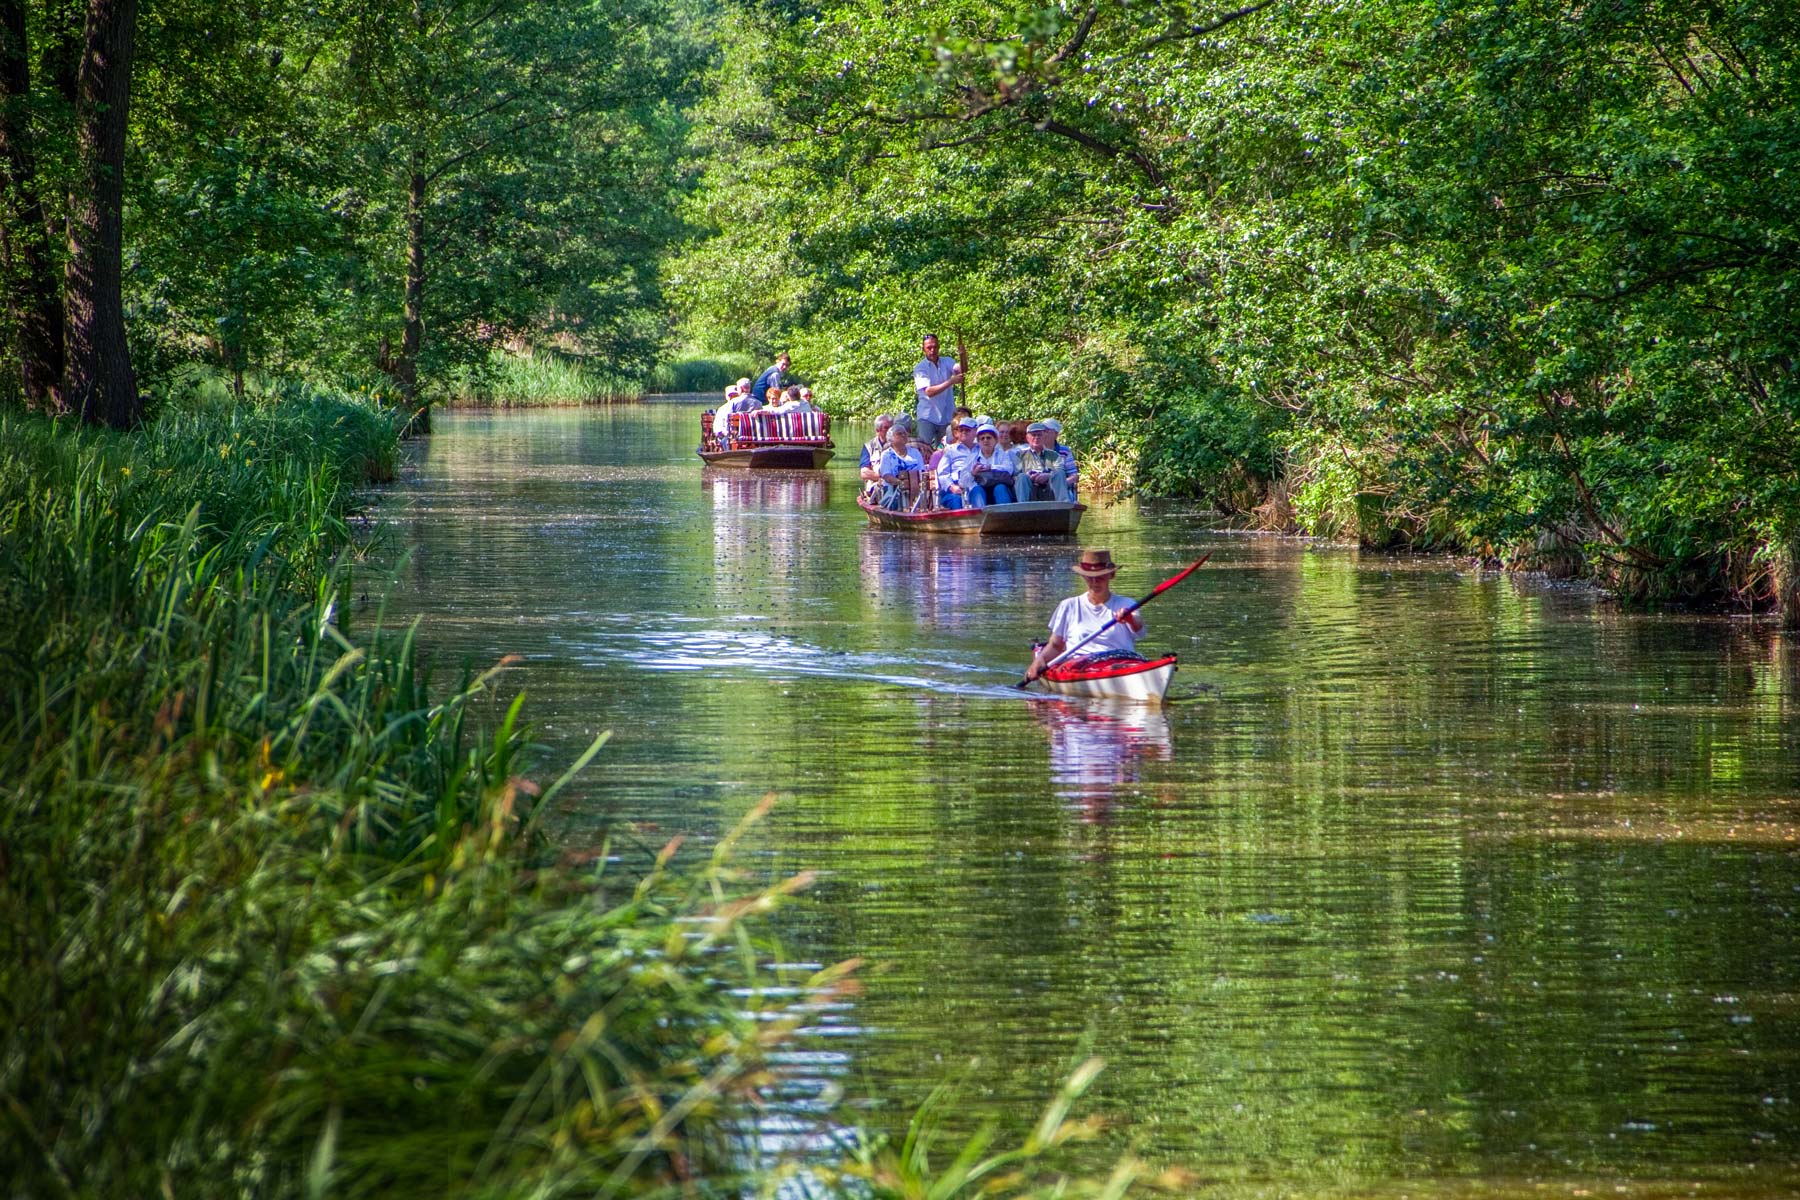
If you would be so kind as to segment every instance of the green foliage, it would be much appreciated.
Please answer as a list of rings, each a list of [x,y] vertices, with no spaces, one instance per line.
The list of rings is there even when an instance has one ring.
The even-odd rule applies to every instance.
[[[1359,5],[910,6],[885,0],[844,0],[798,13],[747,7],[732,18],[720,86],[700,115],[709,172],[694,202],[694,221],[712,232],[671,271],[691,325],[715,341],[791,342],[839,405],[876,408],[902,393],[918,331],[968,329],[974,405],[1003,414],[1055,411],[1150,490],[1209,493],[1238,508],[1266,487],[1293,492],[1312,531],[1460,546],[1529,563],[1544,544],[1581,553],[1589,571],[1631,595],[1761,598],[1792,571],[1800,495],[1789,461],[1800,427],[1795,338],[1800,212],[1786,183],[1800,167],[1794,95],[1800,15],[1770,2],[1700,10],[1648,0],[1580,8],[1391,0]]]
[[[789,1028],[725,989],[755,984],[755,956],[740,921],[773,906],[798,880],[745,896],[724,865],[729,839],[709,865],[678,875],[668,869],[672,845],[644,879],[619,882],[578,862],[539,870],[530,830],[568,776],[543,789],[526,778],[519,699],[475,728],[496,672],[437,690],[422,672],[411,635],[350,638],[345,516],[353,486],[392,473],[397,430],[392,414],[319,396],[268,405],[169,409],[138,439],[0,417],[0,652],[8,666],[0,724],[0,939],[5,949],[0,1090],[9,1100],[0,1171],[21,1192],[312,1194],[515,1194],[524,1190],[653,1191],[687,1172],[727,1181],[738,1168],[729,1115],[759,1074],[763,1048]]]
[[[764,367],[748,354],[713,354],[691,353],[659,363],[646,380],[645,390],[654,393],[683,393],[721,390],[738,379],[746,377],[754,378]]]
[[[637,396],[643,389],[638,380],[608,371],[591,359],[541,349],[527,354],[495,349],[482,361],[463,364],[448,372],[443,386],[453,403],[483,407],[520,407],[606,403]]]

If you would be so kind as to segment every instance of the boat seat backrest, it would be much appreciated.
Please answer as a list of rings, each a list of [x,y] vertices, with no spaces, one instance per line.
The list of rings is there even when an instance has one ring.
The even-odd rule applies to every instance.
[[[770,413],[763,410],[731,415],[732,440],[736,443],[826,444],[829,440],[830,416],[823,412]]]

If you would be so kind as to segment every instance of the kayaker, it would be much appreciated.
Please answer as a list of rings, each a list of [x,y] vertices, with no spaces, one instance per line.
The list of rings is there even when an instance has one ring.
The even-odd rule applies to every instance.
[[[992,423],[978,424],[975,432],[977,447],[975,456],[967,466],[973,485],[969,491],[971,507],[983,508],[990,504],[1009,504],[1014,502],[1013,485],[1017,470],[1017,461],[1012,451],[998,448],[998,431]]]
[[[1073,570],[1087,580],[1087,589],[1084,594],[1068,598],[1059,604],[1049,623],[1051,637],[1038,651],[1025,675],[1027,682],[1040,677],[1048,664],[1071,645],[1079,644],[1135,602],[1131,598],[1111,593],[1111,582],[1117,568],[1108,549],[1085,550]],[[1081,657],[1118,652],[1135,653],[1135,644],[1146,628],[1140,614],[1130,613],[1084,647]]]
[[[1044,421],[1030,423],[1026,432],[1029,448],[1018,454],[1019,473],[1017,490],[1020,501],[1070,501],[1071,495],[1061,456],[1048,445],[1052,433]]]
[[[905,427],[897,423],[888,431],[888,446],[882,453],[878,469],[883,486],[881,507],[896,511],[908,511],[916,502],[922,486],[923,462],[917,453],[908,447],[908,433]]]

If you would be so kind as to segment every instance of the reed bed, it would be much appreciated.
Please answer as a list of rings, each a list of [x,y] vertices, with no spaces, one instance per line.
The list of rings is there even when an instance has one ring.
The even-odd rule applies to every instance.
[[[763,1011],[767,983],[827,998],[853,986],[844,967],[804,980],[769,977],[757,923],[807,881],[750,884],[727,865],[736,834],[687,867],[671,842],[639,878],[620,878],[603,846],[549,860],[537,822],[605,738],[548,783],[535,778],[521,699],[495,693],[500,667],[438,687],[422,668],[413,633],[349,628],[348,524],[356,487],[393,474],[399,417],[372,406],[313,394],[257,408],[208,406],[163,413],[150,429],[128,437],[0,416],[0,866],[0,1174],[6,1196],[707,1196],[792,1188],[801,1177],[757,1154],[747,1113],[768,1076],[767,1050],[792,1034],[798,1014]],[[1076,1130],[1061,1097],[1027,1146],[995,1158],[986,1132],[933,1170],[924,1113],[901,1142],[858,1136],[839,1161],[809,1165],[804,1186],[817,1196],[1119,1194],[1138,1168],[1088,1186],[1025,1168]]]
[[[638,399],[644,389],[640,380],[613,372],[593,360],[545,349],[526,353],[496,350],[485,362],[452,370],[444,385],[453,405],[461,407],[547,407],[613,403]]]

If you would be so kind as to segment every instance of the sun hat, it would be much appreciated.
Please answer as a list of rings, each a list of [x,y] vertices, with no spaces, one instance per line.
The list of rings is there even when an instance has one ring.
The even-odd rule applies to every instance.
[[[981,422],[976,427],[976,433],[978,437],[984,434],[991,434],[997,437],[998,433],[994,425],[990,422]]]
[[[1042,423],[1048,430],[1058,433],[1062,431],[1062,424],[1057,420],[1053,418],[1047,418]]]
[[[1108,549],[1094,549],[1084,551],[1079,561],[1071,568],[1077,573],[1087,577],[1094,577],[1114,573],[1117,568]]]
[[[973,430],[979,428],[976,422],[969,418],[965,417],[958,420],[954,423],[956,428],[967,428]]]
[[[734,384],[726,387],[724,395],[728,399],[734,398],[739,395],[739,388]]]
[[[1049,431],[1051,427],[1045,422],[1041,421],[1034,421],[1027,426],[1027,433],[1037,433]]]

